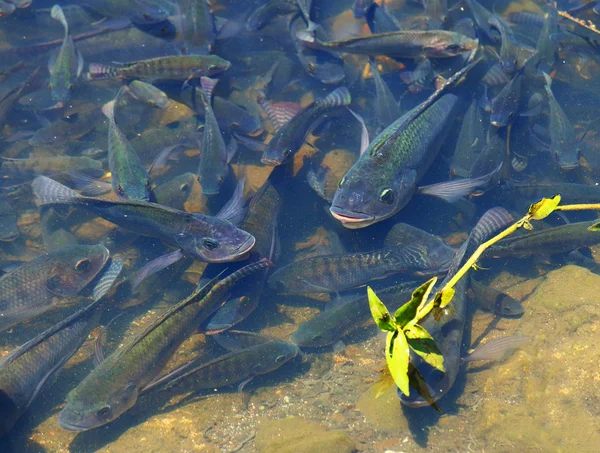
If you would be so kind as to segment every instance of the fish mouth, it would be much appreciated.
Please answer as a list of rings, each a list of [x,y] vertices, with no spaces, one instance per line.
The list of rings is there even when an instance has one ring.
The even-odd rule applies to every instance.
[[[67,431],[74,432],[82,432],[91,429],[90,427],[78,425],[74,423],[72,423],[64,419],[62,411],[58,418],[58,422],[60,426],[60,427]]]
[[[262,163],[266,165],[274,166],[278,166],[282,164],[283,162],[277,159],[266,157],[262,157],[261,160]]]
[[[376,221],[374,216],[361,213],[354,212],[350,213],[339,208],[333,206],[329,208],[333,217],[342,223],[342,225],[349,229],[356,229],[363,228],[372,224]]]
[[[239,256],[244,254],[250,251],[255,244],[256,240],[254,236],[250,235],[249,235],[248,239],[241,245],[236,249],[234,251],[234,256],[238,257]]]
[[[562,170],[568,171],[573,170],[579,167],[579,162],[575,163],[565,163],[559,164]]]

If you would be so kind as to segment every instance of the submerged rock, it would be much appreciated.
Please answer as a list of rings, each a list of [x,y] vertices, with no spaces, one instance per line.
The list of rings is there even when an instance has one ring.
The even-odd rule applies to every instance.
[[[341,431],[328,430],[319,424],[294,417],[289,417],[282,420],[271,421],[266,419],[262,421],[255,439],[255,444],[258,450],[263,453],[350,453],[355,451],[355,444],[348,434]]]

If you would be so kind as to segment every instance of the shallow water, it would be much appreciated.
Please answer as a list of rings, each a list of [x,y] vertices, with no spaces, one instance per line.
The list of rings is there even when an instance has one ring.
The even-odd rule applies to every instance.
[[[356,325],[356,330],[319,348],[301,347],[301,353],[271,372],[255,376],[239,392],[236,378],[256,365],[253,361],[225,370],[235,385],[205,390],[202,376],[194,375],[144,392],[130,410],[106,425],[80,433],[63,430],[57,421],[67,396],[95,367],[92,359],[98,337],[105,357],[134,340],[167,310],[190,295],[202,277],[224,277],[250,261],[206,264],[189,255],[131,288],[135,273],[151,260],[176,249],[171,238],[145,233],[138,223],[126,229],[80,207],[39,208],[30,184],[41,173],[85,194],[117,199],[110,186],[108,119],[100,111],[130,79],[86,80],[90,63],[109,64],[182,54],[182,34],[173,33],[181,22],[173,0],[142,1],[126,11],[105,12],[109,1],[61,2],[74,42],[85,63],[69,97],[58,107],[49,89],[48,61],[64,40],[62,25],[50,17],[51,2],[38,0],[0,18],[0,158],[0,263],[9,277],[22,262],[71,244],[102,244],[124,263],[123,271],[77,350],[58,375],[52,377],[19,420],[0,441],[0,451],[17,452],[296,452],[596,451],[599,442],[600,376],[597,367],[600,352],[595,341],[600,323],[597,241],[563,237],[509,257],[485,256],[473,278],[514,298],[525,308],[522,317],[503,317],[479,309],[476,300],[468,299],[461,353],[496,339],[513,335],[528,336],[528,341],[502,361],[463,364],[451,391],[437,402],[440,409],[403,407],[385,371],[384,338],[368,315],[360,322],[358,310],[335,322]],[[329,213],[330,199],[359,155],[362,127],[345,108],[339,108],[312,129],[288,163],[276,168],[261,163],[262,148],[276,133],[262,98],[285,110],[294,102],[303,108],[342,85],[350,89],[352,110],[363,116],[372,143],[380,129],[375,88],[367,56],[342,53],[344,82],[322,83],[334,70],[305,72],[288,31],[289,15],[274,19],[260,31],[246,31],[245,21],[264,1],[223,0],[210,3],[216,28],[224,27],[211,52],[231,62],[230,68],[211,77],[220,79],[214,94],[245,109],[243,123],[237,110],[217,114],[225,143],[237,137],[237,148],[217,196],[206,196],[197,177],[205,120],[193,111],[201,101],[198,77],[149,80],[169,97],[170,108],[161,109],[127,95],[117,100],[114,119],[146,170],[168,146],[180,145],[150,172],[150,187],[175,209],[214,217],[231,197],[238,181],[245,179],[243,193],[254,219],[238,224],[254,230],[257,242],[251,261],[270,256],[277,270],[294,261],[323,255],[379,251],[393,226],[401,221],[440,237],[457,250],[478,220],[490,208],[501,205],[519,219],[532,201],[561,192],[566,203],[597,202],[598,146],[598,33],[591,29],[599,16],[590,8],[575,12],[580,3],[559,1],[558,10],[589,21],[586,28],[563,17],[558,28],[588,39],[586,48],[560,44],[551,58],[552,93],[569,124],[563,128],[576,138],[559,152],[580,148],[576,169],[561,168],[555,135],[560,129],[539,67],[525,68],[519,108],[509,128],[499,128],[504,145],[490,159],[504,164],[488,186],[475,188],[455,203],[415,194],[400,213],[362,229],[347,229]],[[473,163],[488,131],[495,133],[487,112],[481,110],[481,131],[460,149],[468,104],[485,105],[484,84],[491,100],[503,86],[481,80],[501,51],[501,43],[475,30],[484,58],[459,86],[448,89],[460,99],[448,133],[431,146],[441,146],[417,186],[426,186],[470,174],[456,163]],[[228,297],[259,302],[255,309],[233,329],[288,341],[299,326],[347,295],[364,296],[366,281],[347,292],[309,282],[311,294],[286,294],[273,284],[242,280]],[[0,332],[0,353],[3,357],[90,302],[96,280],[77,294],[64,298],[51,291],[52,309]],[[518,69],[535,48],[548,5],[534,1],[480,2],[509,24],[519,48]],[[435,90],[433,74],[408,87],[403,80],[421,59],[377,57],[378,68],[403,113],[423,103]],[[365,19],[352,16],[353,0],[312,1],[311,20],[323,26],[331,41],[370,34]],[[207,363],[228,354],[202,322],[174,351],[159,376],[191,361]],[[387,11],[404,30],[435,30],[438,20],[418,2],[387,1]],[[424,279],[422,273],[399,271],[370,281],[386,304],[385,289],[399,283]],[[555,215],[534,224],[535,230],[597,218],[593,211]],[[434,74],[447,80],[464,65],[461,57],[431,59]],[[451,31],[461,19],[473,17],[468,6],[452,2],[441,27]],[[282,203],[259,208],[250,199],[269,183]],[[7,420],[12,396],[1,381],[0,417]],[[332,55],[320,54],[312,64],[341,62]],[[15,99],[9,96],[39,67]],[[15,298],[0,294],[0,308]],[[349,273],[350,265],[323,272]],[[558,242],[567,244],[557,253],[549,253]],[[310,170],[321,186],[314,190]],[[59,155],[90,160],[54,159]],[[52,288],[43,280],[40,291]]]

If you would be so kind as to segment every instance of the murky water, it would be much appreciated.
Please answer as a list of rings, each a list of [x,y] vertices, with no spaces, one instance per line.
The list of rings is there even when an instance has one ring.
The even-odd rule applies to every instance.
[[[598,203],[598,42],[596,2],[536,2],[355,1],[161,0],[60,2],[0,0],[0,269],[0,431],[2,452],[296,452],[596,451],[599,441],[600,379],[595,338],[600,327],[598,256],[593,210],[553,214],[488,252],[465,279],[466,310],[446,314],[438,326],[438,343],[457,331],[461,357],[499,338],[527,337],[500,360],[458,363],[458,356],[445,355],[446,368],[459,369],[455,382],[433,396],[439,408],[403,406],[385,366],[385,339],[369,313],[365,287],[371,285],[390,309],[399,307],[422,282],[434,275],[444,279],[450,260],[488,209],[500,206],[518,220],[532,202],[561,193],[564,203]]]

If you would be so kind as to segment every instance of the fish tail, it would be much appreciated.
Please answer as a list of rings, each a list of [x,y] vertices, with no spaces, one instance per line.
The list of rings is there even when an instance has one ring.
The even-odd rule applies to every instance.
[[[89,71],[87,75],[88,80],[92,80],[105,79],[117,77],[119,69],[110,66],[96,63],[90,63],[89,67]]]
[[[350,105],[351,101],[351,95],[349,91],[346,87],[340,87],[335,90],[319,101],[316,101],[320,104],[325,105],[332,107],[345,106]]]
[[[51,17],[56,20],[57,20],[63,25],[65,32],[65,37],[68,36],[69,32],[69,27],[66,18],[62,9],[58,4],[56,4],[52,7],[51,12]]]
[[[113,100],[103,105],[101,109],[103,114],[111,121],[114,121],[114,113],[115,101]]]
[[[201,86],[204,94],[208,103],[211,103],[213,91],[219,80],[220,79],[212,79],[208,77],[203,76],[202,78],[201,76]]]
[[[78,193],[67,187],[45,176],[38,176],[33,180],[32,185],[33,191],[36,197],[38,206],[57,204],[65,204],[70,202],[77,198],[81,197]]]

